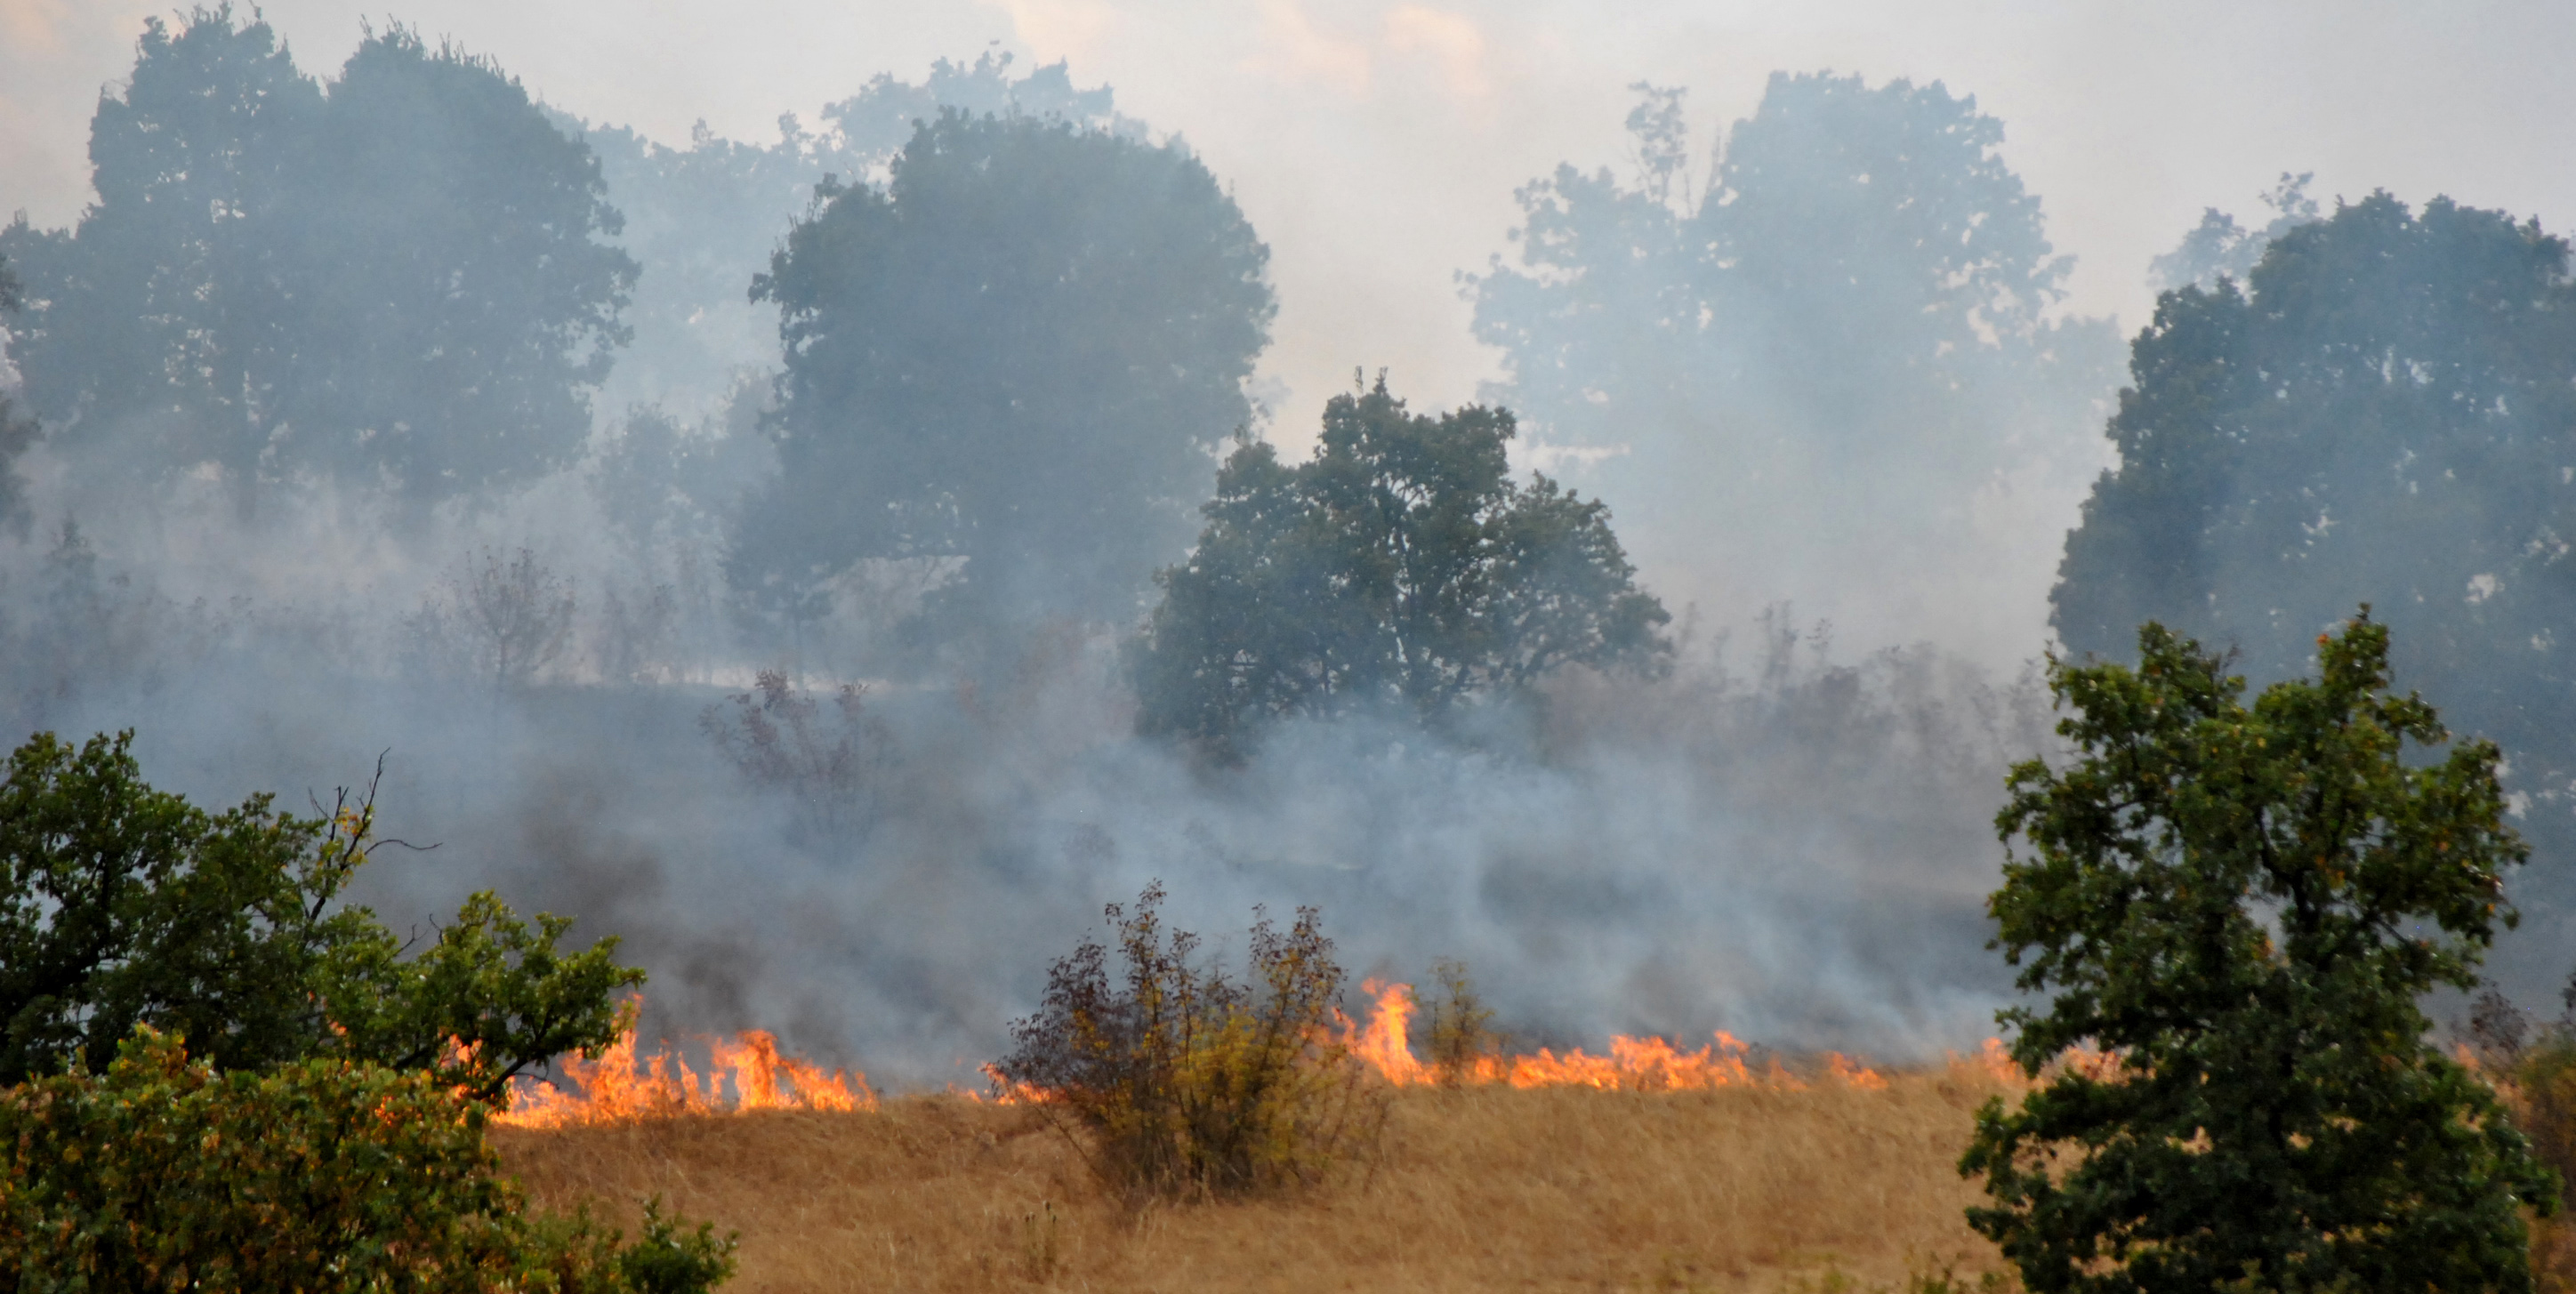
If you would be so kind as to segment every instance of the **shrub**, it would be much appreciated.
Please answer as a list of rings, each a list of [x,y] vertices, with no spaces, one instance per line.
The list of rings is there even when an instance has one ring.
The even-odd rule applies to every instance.
[[[630,1247],[586,1217],[532,1217],[481,1136],[486,1108],[428,1074],[336,1059],[303,1060],[260,1073],[222,1072],[188,1057],[178,1039],[143,1027],[127,1040],[102,1077],[78,1069],[0,1092],[0,1287],[28,1291],[123,1289],[358,1291],[554,1291],[558,1294],[684,1294],[709,1288],[731,1274],[731,1244],[703,1224],[691,1232],[649,1209],[643,1238]]]
[[[1474,1077],[1487,1062],[1500,1060],[1507,1040],[1491,1026],[1495,1014],[1485,1006],[1463,962],[1443,958],[1433,963],[1432,978],[1440,994],[1429,1003],[1426,1022],[1426,1049],[1431,1067],[1443,1083],[1456,1084]]]
[[[1343,978],[1314,908],[1301,908],[1286,934],[1261,917],[1250,931],[1247,983],[1235,984],[1215,965],[1194,961],[1200,942],[1189,932],[1166,929],[1157,911],[1165,893],[1157,881],[1143,891],[1132,912],[1115,903],[1105,908],[1124,968],[1118,983],[1111,980],[1109,949],[1089,939],[1051,967],[1041,1012],[1012,1025],[1017,1048],[992,1069],[999,1079],[1040,1091],[1039,1107],[1067,1133],[1101,1177],[1129,1190],[1154,1195],[1231,1195],[1312,1182],[1375,1139],[1384,1104],[1361,1086],[1361,1071],[1330,1029]]]

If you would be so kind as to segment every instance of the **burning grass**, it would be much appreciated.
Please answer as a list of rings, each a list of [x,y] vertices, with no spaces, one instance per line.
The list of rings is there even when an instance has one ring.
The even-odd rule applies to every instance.
[[[1696,1053],[1632,1043],[1609,1058],[1554,1057],[1580,1074],[1639,1058],[1627,1081],[1394,1085],[1385,1141],[1371,1164],[1313,1187],[1235,1203],[1137,1206],[1103,1185],[1033,1108],[949,1095],[902,1097],[846,1112],[778,1108],[710,1118],[704,1110],[616,1122],[495,1129],[492,1140],[540,1204],[566,1208],[586,1199],[629,1222],[647,1195],[742,1234],[737,1291],[998,1289],[1271,1290],[1819,1290],[1889,1286],[1951,1266],[1972,1278],[2001,1264],[1960,1218],[1975,1192],[1953,1169],[1976,1106],[2007,1081],[1983,1058],[1918,1072],[1877,1073],[1822,1064],[1800,1074],[1746,1067],[1722,1045]],[[1744,1081],[1672,1084],[1649,1076],[1741,1070]]]

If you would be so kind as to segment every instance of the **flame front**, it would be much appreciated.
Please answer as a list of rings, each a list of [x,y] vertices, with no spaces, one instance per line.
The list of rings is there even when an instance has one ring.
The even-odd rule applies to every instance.
[[[1414,1056],[1408,1041],[1410,1022],[1418,1007],[1410,985],[1369,980],[1362,987],[1375,1001],[1366,1024],[1342,1020],[1342,1046],[1396,1086],[1428,1085],[1446,1080],[1472,1085],[1506,1084],[1518,1088],[1581,1086],[1607,1090],[1681,1091],[1757,1085],[1777,1090],[1803,1090],[1807,1085],[1772,1059],[1759,1074],[1748,1063],[1750,1046],[1727,1032],[1717,1030],[1710,1045],[1686,1052],[1665,1038],[1613,1035],[1607,1056],[1595,1057],[1575,1048],[1561,1055],[1544,1047],[1532,1055],[1475,1057],[1450,1075]],[[1862,1090],[1885,1089],[1888,1081],[1874,1070],[1837,1053],[1828,1053],[1826,1075],[1831,1082]]]
[[[703,1076],[667,1046],[639,1062],[635,1030],[630,1026],[595,1062],[570,1055],[560,1062],[561,1079],[578,1086],[577,1091],[523,1077],[512,1082],[507,1109],[495,1119],[504,1125],[541,1128],[777,1109],[848,1111],[875,1108],[878,1100],[861,1075],[837,1069],[827,1074],[818,1066],[780,1052],[774,1034],[748,1029],[731,1040],[709,1039],[710,1065]]]

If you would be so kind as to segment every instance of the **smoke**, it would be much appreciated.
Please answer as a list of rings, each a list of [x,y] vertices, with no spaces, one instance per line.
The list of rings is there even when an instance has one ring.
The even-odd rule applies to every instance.
[[[1572,396],[1538,420],[1557,452],[1609,446],[1616,436],[1769,422],[1794,433],[1766,477],[1721,480],[1704,460],[1628,482],[1617,521],[1707,614],[1664,679],[1559,678],[1534,699],[1486,706],[1437,736],[1396,716],[1282,723],[1236,768],[1135,737],[1116,624],[998,622],[945,654],[906,645],[904,623],[952,572],[934,560],[880,559],[845,571],[812,616],[781,624],[745,615],[720,574],[726,521],[778,465],[758,430],[775,334],[741,291],[826,170],[865,178],[885,162],[884,114],[947,101],[930,86],[879,80],[812,129],[783,122],[774,146],[703,134],[684,149],[561,117],[597,148],[643,275],[594,437],[577,465],[429,506],[398,505],[364,480],[282,479],[249,515],[207,474],[155,485],[92,479],[71,455],[42,447],[20,461],[35,526],[0,540],[0,717],[14,732],[134,729],[147,777],[211,805],[273,790],[291,805],[362,779],[385,753],[384,832],[420,848],[385,850],[358,889],[395,929],[425,930],[475,889],[579,918],[575,939],[614,934],[650,973],[648,1033],[775,1029],[788,1047],[901,1085],[970,1080],[1105,904],[1164,880],[1171,919],[1225,946],[1260,907],[1318,906],[1354,972],[1412,978],[1455,956],[1524,1042],[1597,1047],[1613,1031],[1697,1039],[1718,1028],[1782,1049],[1841,1049],[1897,1061],[1975,1045],[2010,992],[1981,911],[2001,856],[1990,827],[2006,764],[2050,748],[2045,695],[2022,660],[2040,648],[2044,583],[2093,450],[2108,290],[2016,317],[2021,359],[1970,374],[1942,426],[1995,440],[1909,444],[1860,488],[1823,470],[1889,448],[1914,411],[1900,383],[1864,390],[1824,356],[1772,368],[1732,339],[1715,352],[1750,375],[1593,441],[1575,435]],[[1559,161],[1619,157],[1608,89],[1533,132],[1551,152],[1390,175],[1371,208],[1424,207],[1474,181],[1474,238],[1410,227],[1374,244],[1284,200],[1283,166],[1338,205],[1368,185],[1312,185],[1330,137],[1280,142],[1287,163],[1255,162],[1269,118],[1216,117],[1200,146],[1280,254],[1281,344],[1253,385],[1283,442],[1355,360],[1417,362],[1433,395],[1464,399],[1491,365],[1447,276],[1518,221],[1511,188]],[[1378,111],[1440,98],[1435,124],[1538,83],[1510,21],[1484,31],[1421,10],[1407,26],[1336,45],[1348,14],[1327,13],[1260,78],[1332,84]],[[847,775],[777,776],[715,739],[771,668],[816,702],[819,749],[848,753]],[[520,572],[532,604],[569,607],[566,633],[520,671],[479,666],[491,629],[468,614],[472,582]],[[993,61],[943,69],[956,96],[1036,95],[1126,133],[1105,92]],[[1743,337],[1818,313],[1790,275],[1744,313]],[[1436,260],[1431,296],[1375,319],[1357,280],[1416,283]],[[1775,599],[1795,597],[1868,624],[1855,653]],[[1794,253],[1837,251],[1851,227],[1773,227]],[[2166,246],[2207,193],[2194,193],[2155,234]],[[1710,97],[1751,114],[1751,76]],[[1668,229],[1699,218],[1661,188]],[[845,721],[830,698],[855,685],[862,717]],[[2035,225],[2021,271],[2050,263]],[[1389,88],[1413,62],[1439,81]],[[571,78],[537,89],[576,109]]]
[[[1099,906],[1164,879],[1175,920],[1237,950],[1253,909],[1318,905],[1353,971],[1415,978],[1438,956],[1463,957],[1512,1027],[1530,1042],[1599,1046],[1610,1031],[1697,1037],[1719,1027],[1781,1048],[1840,1048],[1896,1059],[1975,1044],[2005,989],[1980,933],[1997,853],[1987,823],[2003,760],[2038,747],[2043,710],[2029,679],[2001,688],[1925,649],[1842,664],[1777,608],[1748,640],[1692,642],[1669,680],[1563,679],[1533,706],[1491,706],[1444,739],[1396,718],[1283,725],[1242,768],[1209,768],[1168,745],[1136,739],[1112,632],[1062,624],[1023,630],[984,674],[869,685],[855,732],[862,775],[820,788],[753,776],[706,733],[748,684],[603,677],[594,591],[618,555],[568,538],[598,531],[595,497],[561,480],[415,537],[374,530],[362,503],[325,490],[241,524],[215,502],[127,532],[84,529],[75,552],[55,533],[5,547],[10,726],[77,733],[134,726],[147,777],[213,805],[272,789],[291,805],[362,778],[385,751],[384,832],[425,850],[384,850],[358,890],[396,930],[424,931],[473,889],[495,887],[516,906],[577,915],[576,939],[614,933],[649,972],[647,1031],[672,1035],[770,1027],[795,1048],[903,1085],[968,1080],[1034,1003],[1048,961],[1097,928]],[[419,670],[407,613],[468,565],[437,557],[520,541],[584,602],[574,648],[525,687]],[[268,569],[224,555],[305,547],[361,559]]]

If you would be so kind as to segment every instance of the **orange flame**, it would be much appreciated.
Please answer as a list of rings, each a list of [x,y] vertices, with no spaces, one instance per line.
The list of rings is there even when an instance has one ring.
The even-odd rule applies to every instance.
[[[578,1092],[523,1077],[512,1082],[507,1109],[494,1120],[508,1126],[544,1128],[779,1109],[846,1111],[876,1108],[877,1098],[862,1075],[836,1069],[827,1075],[819,1066],[780,1053],[775,1036],[759,1029],[740,1032],[733,1040],[709,1039],[710,1065],[703,1077],[667,1046],[638,1063],[636,1033],[631,1026],[595,1062],[569,1055],[560,1062],[561,1077],[578,1086]]]
[[[1453,1078],[1471,1085],[1507,1084],[1517,1088],[1580,1086],[1609,1090],[1654,1091],[1704,1090],[1732,1086],[1761,1086],[1779,1090],[1802,1090],[1807,1086],[1773,1059],[1758,1076],[1748,1064],[1749,1045],[1729,1033],[1717,1031],[1711,1045],[1685,1052],[1664,1038],[1613,1035],[1607,1057],[1595,1057],[1577,1048],[1560,1055],[1544,1047],[1533,1055],[1477,1057]],[[1410,985],[1369,980],[1361,987],[1375,1002],[1365,1025],[1342,1018],[1342,1046],[1397,1087],[1441,1082],[1441,1073],[1412,1054],[1408,1039],[1411,1018],[1418,1008]],[[1827,1062],[1828,1077],[1840,1084],[1862,1090],[1884,1090],[1888,1081],[1876,1071],[1833,1052]]]

